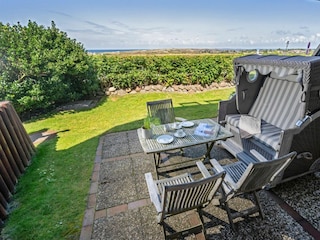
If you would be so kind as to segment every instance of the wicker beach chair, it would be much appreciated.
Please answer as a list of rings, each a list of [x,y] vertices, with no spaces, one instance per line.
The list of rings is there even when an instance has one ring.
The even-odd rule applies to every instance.
[[[202,216],[202,208],[208,205],[216,195],[216,193],[220,186],[226,173],[223,171],[213,176],[211,176],[201,161],[196,163],[205,178],[195,181],[188,173],[174,177],[154,181],[150,172],[145,174],[150,198],[156,208],[157,214],[157,222],[162,225],[166,239],[181,238],[190,234],[201,232],[205,235]],[[187,229],[183,229],[183,231],[177,231],[167,234],[167,224],[165,220],[172,216],[186,212],[192,210],[197,210],[200,220],[200,224]],[[220,204],[216,198],[216,204]]]
[[[266,160],[260,162],[252,163],[248,165],[240,161],[229,165],[221,166],[215,159],[211,159],[210,161],[215,171],[220,172],[224,170],[227,172],[222,187],[225,195],[221,203],[227,212],[230,224],[233,230],[235,230],[235,226],[233,220],[240,217],[247,217],[255,213],[259,213],[260,217],[264,218],[263,213],[257,192],[263,189],[269,188],[276,184],[275,182],[280,180],[285,169],[296,155],[296,152],[292,152],[278,159],[266,161]],[[228,202],[230,199],[243,194],[252,194],[254,200],[253,202],[255,206],[251,208],[240,211],[231,211]]]

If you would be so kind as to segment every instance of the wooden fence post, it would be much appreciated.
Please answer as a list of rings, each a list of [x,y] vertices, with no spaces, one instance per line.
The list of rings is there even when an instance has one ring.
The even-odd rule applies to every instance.
[[[19,117],[12,105],[9,101],[0,102],[0,223],[1,225],[8,215],[7,208],[8,203],[15,189],[15,184],[17,183],[18,179],[25,170],[26,167],[30,164],[32,157],[36,150]]]

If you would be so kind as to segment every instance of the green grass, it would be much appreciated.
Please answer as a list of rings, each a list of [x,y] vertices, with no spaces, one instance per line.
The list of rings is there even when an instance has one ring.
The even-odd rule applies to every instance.
[[[24,123],[28,133],[46,130],[58,131],[57,136],[37,146],[37,152],[26,172],[21,178],[12,202],[13,209],[2,233],[2,237],[6,239],[79,239],[87,198],[96,150],[100,135],[107,133],[136,129],[142,126],[143,118],[147,115],[145,102],[159,99],[172,98],[177,116],[189,119],[216,117],[217,113],[218,101],[225,99],[235,90],[231,88],[202,93],[190,94],[182,94],[156,93],[129,95],[121,97],[110,97],[103,99],[97,107],[86,111],[69,111],[55,114],[45,118]]]

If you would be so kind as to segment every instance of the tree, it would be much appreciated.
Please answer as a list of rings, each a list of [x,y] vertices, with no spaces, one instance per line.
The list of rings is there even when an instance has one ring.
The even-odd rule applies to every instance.
[[[18,112],[28,112],[36,110],[43,110],[51,108],[62,103],[77,100],[85,96],[93,94],[97,91],[99,86],[94,61],[90,55],[88,55],[83,46],[75,40],[68,38],[67,34],[59,30],[53,21],[50,27],[39,26],[36,22],[29,21],[27,26],[23,26],[19,23],[15,25],[3,24],[0,21],[0,99],[11,101]]]

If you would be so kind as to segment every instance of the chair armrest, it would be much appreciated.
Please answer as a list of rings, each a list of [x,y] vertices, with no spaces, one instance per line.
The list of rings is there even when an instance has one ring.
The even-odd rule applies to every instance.
[[[158,213],[162,212],[162,209],[161,204],[159,198],[160,198],[158,193],[157,188],[155,184],[151,173],[149,172],[150,173],[145,173],[145,177],[147,184],[149,194],[151,201],[154,205]]]
[[[225,119],[226,115],[231,114],[237,114],[239,113],[236,106],[236,95],[234,95],[228,100],[221,101],[219,102],[218,119],[218,123],[223,125],[224,126],[223,122]]]
[[[232,193],[236,188],[236,184],[232,179],[228,173],[227,171],[224,180],[223,188],[226,195],[228,195]],[[215,171],[220,172],[225,171],[221,165],[220,165],[216,159],[210,159],[210,162],[213,167]]]
[[[202,161],[197,161],[196,163],[198,168],[202,174],[204,178],[210,177],[211,175],[205,166]]]
[[[210,159],[210,162],[213,167],[216,173],[217,171],[218,173],[221,172],[225,171],[222,167],[218,162],[216,159]]]
[[[250,152],[259,162],[264,162],[268,161],[266,158],[257,151],[255,149],[251,149]]]

